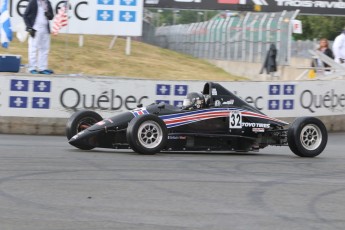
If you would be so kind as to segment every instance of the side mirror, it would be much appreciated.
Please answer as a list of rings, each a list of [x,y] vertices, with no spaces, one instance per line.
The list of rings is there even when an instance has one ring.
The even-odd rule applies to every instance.
[[[160,109],[164,109],[165,107],[165,103],[164,102],[160,102],[158,105],[159,110]]]

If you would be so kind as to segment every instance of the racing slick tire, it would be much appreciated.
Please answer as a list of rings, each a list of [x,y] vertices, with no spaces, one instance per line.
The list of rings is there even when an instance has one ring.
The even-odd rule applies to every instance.
[[[155,154],[161,151],[166,145],[168,132],[165,124],[162,119],[156,116],[151,114],[146,114],[148,115],[143,115],[136,117],[132,119],[128,126],[126,135],[129,146],[136,152],[141,154],[150,155]]]
[[[312,117],[301,117],[297,118],[289,128],[287,137],[289,146],[292,152],[298,156],[303,157],[314,157],[318,155],[325,149],[327,142],[328,138],[328,134],[325,125],[319,119]]]
[[[100,121],[104,120],[103,119],[99,114],[93,111],[86,110],[82,110],[73,114],[68,120],[66,126],[66,136],[69,141],[74,135],[75,135]],[[75,146],[78,148],[84,150],[90,150],[94,148],[94,147],[86,145],[81,145],[83,146]]]

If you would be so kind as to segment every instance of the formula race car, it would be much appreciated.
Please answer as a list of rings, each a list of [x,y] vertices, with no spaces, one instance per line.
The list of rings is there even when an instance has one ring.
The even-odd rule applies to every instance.
[[[299,117],[290,125],[286,122],[267,116],[238,97],[217,83],[208,82],[204,86],[202,93],[188,93],[181,109],[165,103],[155,103],[144,107],[139,104],[137,109],[119,114],[104,120],[98,113],[88,110],[82,110],[75,113],[70,117],[66,125],[66,135],[71,145],[83,150],[90,150],[94,148],[131,149],[140,154],[153,154],[163,151],[257,151],[270,145],[275,146],[289,146],[292,152],[301,157],[315,157],[323,151],[327,143],[328,134],[324,125],[319,119],[312,117]]]

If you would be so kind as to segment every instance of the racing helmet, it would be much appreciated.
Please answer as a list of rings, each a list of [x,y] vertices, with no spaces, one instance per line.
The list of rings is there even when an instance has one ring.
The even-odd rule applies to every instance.
[[[203,95],[203,94],[196,92],[190,92],[192,93],[188,93],[186,97],[183,101],[183,108],[186,109],[192,108],[195,109],[199,109],[204,107],[205,105],[205,99]]]

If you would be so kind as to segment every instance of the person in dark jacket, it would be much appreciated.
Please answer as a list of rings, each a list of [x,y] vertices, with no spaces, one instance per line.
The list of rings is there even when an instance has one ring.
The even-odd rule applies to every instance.
[[[53,11],[51,4],[49,0],[29,0],[29,3],[24,13],[23,18],[26,25],[26,29],[29,33],[29,44],[28,51],[29,65],[28,69],[30,73],[35,74],[39,73],[42,74],[51,74],[54,72],[48,68],[48,56],[50,48],[50,29],[49,20],[52,20],[54,16]]]
[[[264,63],[260,72],[261,75],[264,71],[264,69],[266,69],[266,73],[269,74],[271,73],[271,75],[275,72],[277,72],[277,62],[276,60],[278,51],[275,45],[275,44],[272,43],[266,55],[266,57]]]
[[[331,58],[334,59],[334,55],[332,51],[329,47],[329,44],[327,39],[325,38],[321,38],[319,42],[319,46],[317,50],[318,50],[326,55]],[[319,59],[313,59],[312,66],[313,67],[325,68],[329,68],[330,67],[327,63],[323,62]],[[324,70],[328,72],[331,70],[329,69]]]

